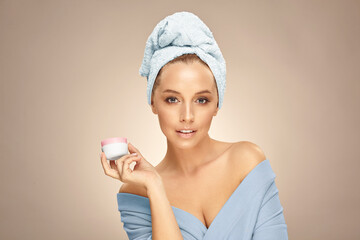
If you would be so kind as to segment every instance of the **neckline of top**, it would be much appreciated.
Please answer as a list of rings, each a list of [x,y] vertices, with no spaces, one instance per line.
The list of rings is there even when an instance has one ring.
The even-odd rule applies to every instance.
[[[201,229],[205,232],[212,228],[212,227],[221,214],[227,206],[236,193],[239,192],[240,187],[246,182],[249,177],[250,176],[254,174],[254,173],[262,164],[269,163],[269,159],[265,159],[256,165],[244,178],[236,188],[234,191],[224,204],[217,214],[208,228],[204,225],[202,221],[192,214],[180,208],[179,208],[172,206],[171,207],[181,213],[186,214],[190,216],[199,223],[200,223],[203,229]],[[148,202],[150,201],[148,197],[130,193],[126,193],[122,192],[124,193],[117,193],[118,197],[123,196],[129,196],[142,199]]]

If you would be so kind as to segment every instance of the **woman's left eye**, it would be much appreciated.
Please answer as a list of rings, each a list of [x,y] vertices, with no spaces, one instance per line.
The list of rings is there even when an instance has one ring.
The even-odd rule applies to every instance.
[[[199,100],[205,100],[207,102],[202,102],[202,104],[204,104],[208,102],[208,99],[204,98],[200,98]]]

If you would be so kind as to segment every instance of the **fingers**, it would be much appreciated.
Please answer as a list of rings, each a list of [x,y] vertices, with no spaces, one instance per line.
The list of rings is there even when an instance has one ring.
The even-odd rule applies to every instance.
[[[123,182],[127,182],[128,179],[129,181],[129,174],[133,173],[132,172],[129,165],[134,161],[136,162],[140,161],[140,157],[136,155],[130,154],[124,158],[117,160],[117,164],[116,162],[120,175],[120,180]]]
[[[133,172],[130,167],[130,164],[135,161],[136,162],[140,161],[140,157],[138,156],[134,156],[129,158],[128,158],[123,161],[123,166],[121,175],[122,181],[127,182],[129,180],[130,180],[131,175],[129,175]]]
[[[105,154],[102,152],[100,157],[101,159],[101,163],[105,173],[105,175],[112,177],[116,179],[120,179],[120,177],[119,173],[117,169],[112,169],[107,161]]]
[[[140,161],[140,157],[136,155],[132,154],[128,154],[115,161],[110,160],[110,166],[107,160],[105,155],[102,151],[101,156],[101,161],[105,174],[106,175],[112,177],[121,181],[124,182],[128,179],[129,179],[129,174],[133,172],[132,171],[129,166],[131,162],[136,161],[136,162]]]
[[[135,145],[132,145],[129,141],[128,146],[128,148],[130,153],[136,153],[140,156],[141,156],[142,159],[143,157],[138,149],[133,146]]]

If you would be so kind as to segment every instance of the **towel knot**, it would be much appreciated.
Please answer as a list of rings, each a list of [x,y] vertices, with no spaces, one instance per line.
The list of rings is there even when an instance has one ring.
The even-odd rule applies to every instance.
[[[180,13],[171,16],[172,18],[166,19],[163,24],[160,25],[158,36],[158,44],[161,49],[168,46],[194,46],[192,47],[200,46],[204,44],[214,44],[213,36],[209,28],[196,16],[192,14],[183,14],[181,22],[177,21],[173,21],[172,19],[178,17]],[[185,21],[186,25],[183,25]]]

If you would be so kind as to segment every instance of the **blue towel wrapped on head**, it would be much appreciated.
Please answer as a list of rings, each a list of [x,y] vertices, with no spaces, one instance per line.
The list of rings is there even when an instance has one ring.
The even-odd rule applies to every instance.
[[[209,66],[215,78],[218,90],[219,100],[219,110],[223,102],[223,98],[226,86],[226,64],[222,54],[210,30],[199,17],[192,13],[184,11],[182,12],[177,12],[165,18],[158,23],[147,40],[143,60],[139,72],[141,76],[147,77],[147,93],[148,103],[151,104],[151,94],[154,83],[158,73],[165,64],[179,56],[186,54],[194,53]]]

